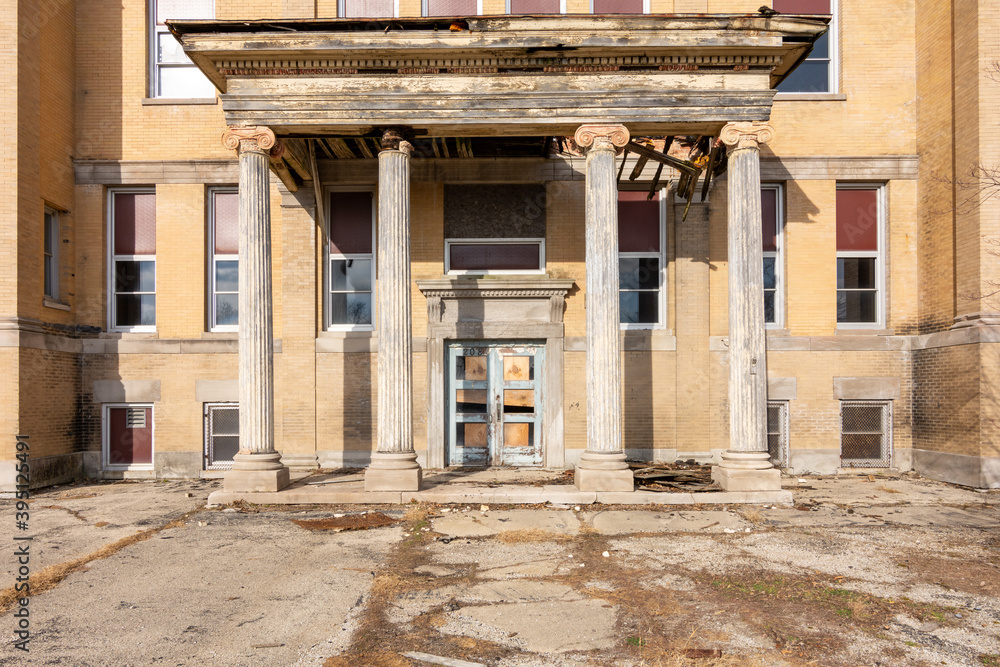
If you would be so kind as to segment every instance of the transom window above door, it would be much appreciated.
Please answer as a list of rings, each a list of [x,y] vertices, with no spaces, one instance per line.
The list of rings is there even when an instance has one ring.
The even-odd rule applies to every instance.
[[[544,184],[508,184],[504,185],[446,185],[444,198],[445,253],[444,262],[446,274],[540,274],[545,272],[545,236],[546,194]]]

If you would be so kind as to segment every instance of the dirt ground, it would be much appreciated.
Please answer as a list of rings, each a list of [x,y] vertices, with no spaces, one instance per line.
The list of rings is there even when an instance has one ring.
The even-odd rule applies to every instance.
[[[0,651],[0,664],[132,665],[161,664],[360,666],[434,665],[935,665],[1000,666],[1000,493],[969,490],[907,475],[788,479],[795,506],[485,506],[257,507],[204,508],[204,499],[216,483],[103,484],[56,489],[35,496],[32,518],[40,563],[32,571],[56,580],[31,600],[33,636],[30,655],[15,651],[10,641]],[[13,639],[14,617],[9,601],[0,620],[2,636]],[[0,560],[6,589],[16,567],[10,557]],[[13,523],[12,500],[0,504]]]

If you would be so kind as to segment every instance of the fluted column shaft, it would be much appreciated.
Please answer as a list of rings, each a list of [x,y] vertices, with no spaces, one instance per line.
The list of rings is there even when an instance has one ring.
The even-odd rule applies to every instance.
[[[409,150],[392,149],[379,152],[379,187],[377,330],[379,344],[378,359],[378,452],[412,452],[412,350],[410,284],[410,205]]]
[[[238,276],[239,330],[238,334],[240,449],[234,458],[234,466],[225,479],[226,490],[261,491],[277,490],[288,484],[288,473],[274,447],[274,397],[270,204],[269,189],[269,160],[280,157],[282,148],[269,128],[230,128],[223,136],[224,145],[239,152],[239,224],[238,229],[239,261]]]
[[[589,147],[586,160],[586,325],[587,353],[586,360],[587,382],[587,450],[581,457],[577,475],[577,486],[586,490],[632,490],[632,478],[626,462],[622,442],[621,354],[620,343],[618,229],[618,204],[615,160],[618,149],[628,142],[628,132],[623,126],[583,126],[575,133],[578,145]],[[581,481],[581,468],[589,471]],[[593,478],[594,486],[588,485],[587,475]]]
[[[379,163],[376,330],[378,338],[377,393],[377,447],[366,475],[366,490],[418,490],[421,476],[413,446],[412,407],[412,348],[410,282],[410,152],[412,148],[397,132],[389,131],[383,137]]]
[[[771,467],[768,454],[766,429],[767,379],[763,284],[763,267],[759,145],[769,140],[774,133],[768,125],[754,123],[733,123],[724,128],[721,137],[730,147],[728,159],[728,273],[730,450],[723,454],[723,468],[766,469]]]

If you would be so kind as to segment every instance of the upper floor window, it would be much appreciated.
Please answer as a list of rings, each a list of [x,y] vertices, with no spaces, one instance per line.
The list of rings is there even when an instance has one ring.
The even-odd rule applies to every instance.
[[[445,272],[451,274],[539,274],[545,271],[546,192],[544,184],[446,184],[444,191]]]
[[[783,321],[784,310],[783,290],[783,264],[781,255],[783,243],[783,221],[781,191],[779,185],[764,185],[761,190],[764,288],[764,305],[765,323],[770,326],[780,326]]]
[[[338,16],[348,18],[380,18],[395,17],[399,15],[399,0],[338,0]]]
[[[650,0],[591,0],[591,12],[595,14],[642,14],[650,12]]]
[[[109,232],[110,268],[109,293],[110,329],[122,331],[155,331],[156,313],[156,216],[154,191],[145,190],[111,190],[109,194]]]
[[[238,275],[239,271],[238,238],[238,226],[239,206],[238,193],[234,190],[214,190],[210,190],[209,236],[211,240],[209,276],[210,316],[209,326],[211,331],[238,331]]]
[[[327,289],[327,311],[328,327],[341,330],[371,330],[373,326],[373,288],[375,277],[374,246],[375,218],[374,190],[352,191],[334,190],[330,198]]]
[[[659,193],[650,201],[646,191],[624,191],[618,193],[619,293],[620,321],[625,328],[655,328],[665,325],[665,238],[665,206]]]
[[[46,206],[44,210],[43,229],[44,290],[44,296],[57,302],[60,295],[59,283],[60,273],[59,254],[60,236],[58,212]]]
[[[507,14],[524,15],[547,14],[562,14],[566,13],[566,0],[506,0]]]
[[[204,19],[213,19],[215,15],[214,0],[150,0],[150,74],[151,97],[166,98],[214,98],[215,87],[185,54],[180,44],[171,34],[165,24],[165,20]]]
[[[778,86],[777,91],[784,93],[837,93],[837,55],[838,37],[837,0],[773,0],[773,9],[785,14],[816,14],[833,16],[828,30],[815,43],[808,57]]]
[[[870,185],[838,184],[836,196],[837,256],[837,320],[840,327],[878,328],[884,324],[884,219],[883,186]]]
[[[480,15],[483,13],[482,4],[482,0],[423,0],[422,4],[423,16],[465,16]]]

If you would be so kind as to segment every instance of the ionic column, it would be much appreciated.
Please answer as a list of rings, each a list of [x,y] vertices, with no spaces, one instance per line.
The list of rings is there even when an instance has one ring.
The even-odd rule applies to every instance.
[[[379,159],[377,282],[377,309],[378,363],[377,450],[365,475],[365,491],[417,491],[420,485],[421,473],[413,447],[412,414],[412,344],[410,292],[410,154],[412,147],[396,130],[384,132]]]
[[[765,324],[764,318],[762,234],[759,145],[773,139],[773,129],[765,123],[738,122],[725,125],[720,138],[729,146],[728,165],[728,261],[730,445],[722,455],[721,465],[713,469],[713,479],[727,491],[780,491],[780,472],[770,465],[766,432],[767,380]]]
[[[629,142],[629,131],[622,125],[583,125],[576,131],[575,140],[580,147],[588,148],[586,166],[586,254],[587,422],[588,444],[576,468],[575,485],[582,491],[633,491],[633,475],[627,465],[622,443],[621,367],[619,297],[618,204],[615,160],[617,152]]]
[[[240,451],[235,455],[233,468],[224,477],[224,491],[251,492],[277,491],[289,484],[289,473],[274,448],[273,338],[272,315],[271,236],[269,196],[269,159],[280,156],[283,149],[271,130],[265,127],[231,128],[223,134],[223,145],[238,152],[239,160],[239,297],[239,385]]]

